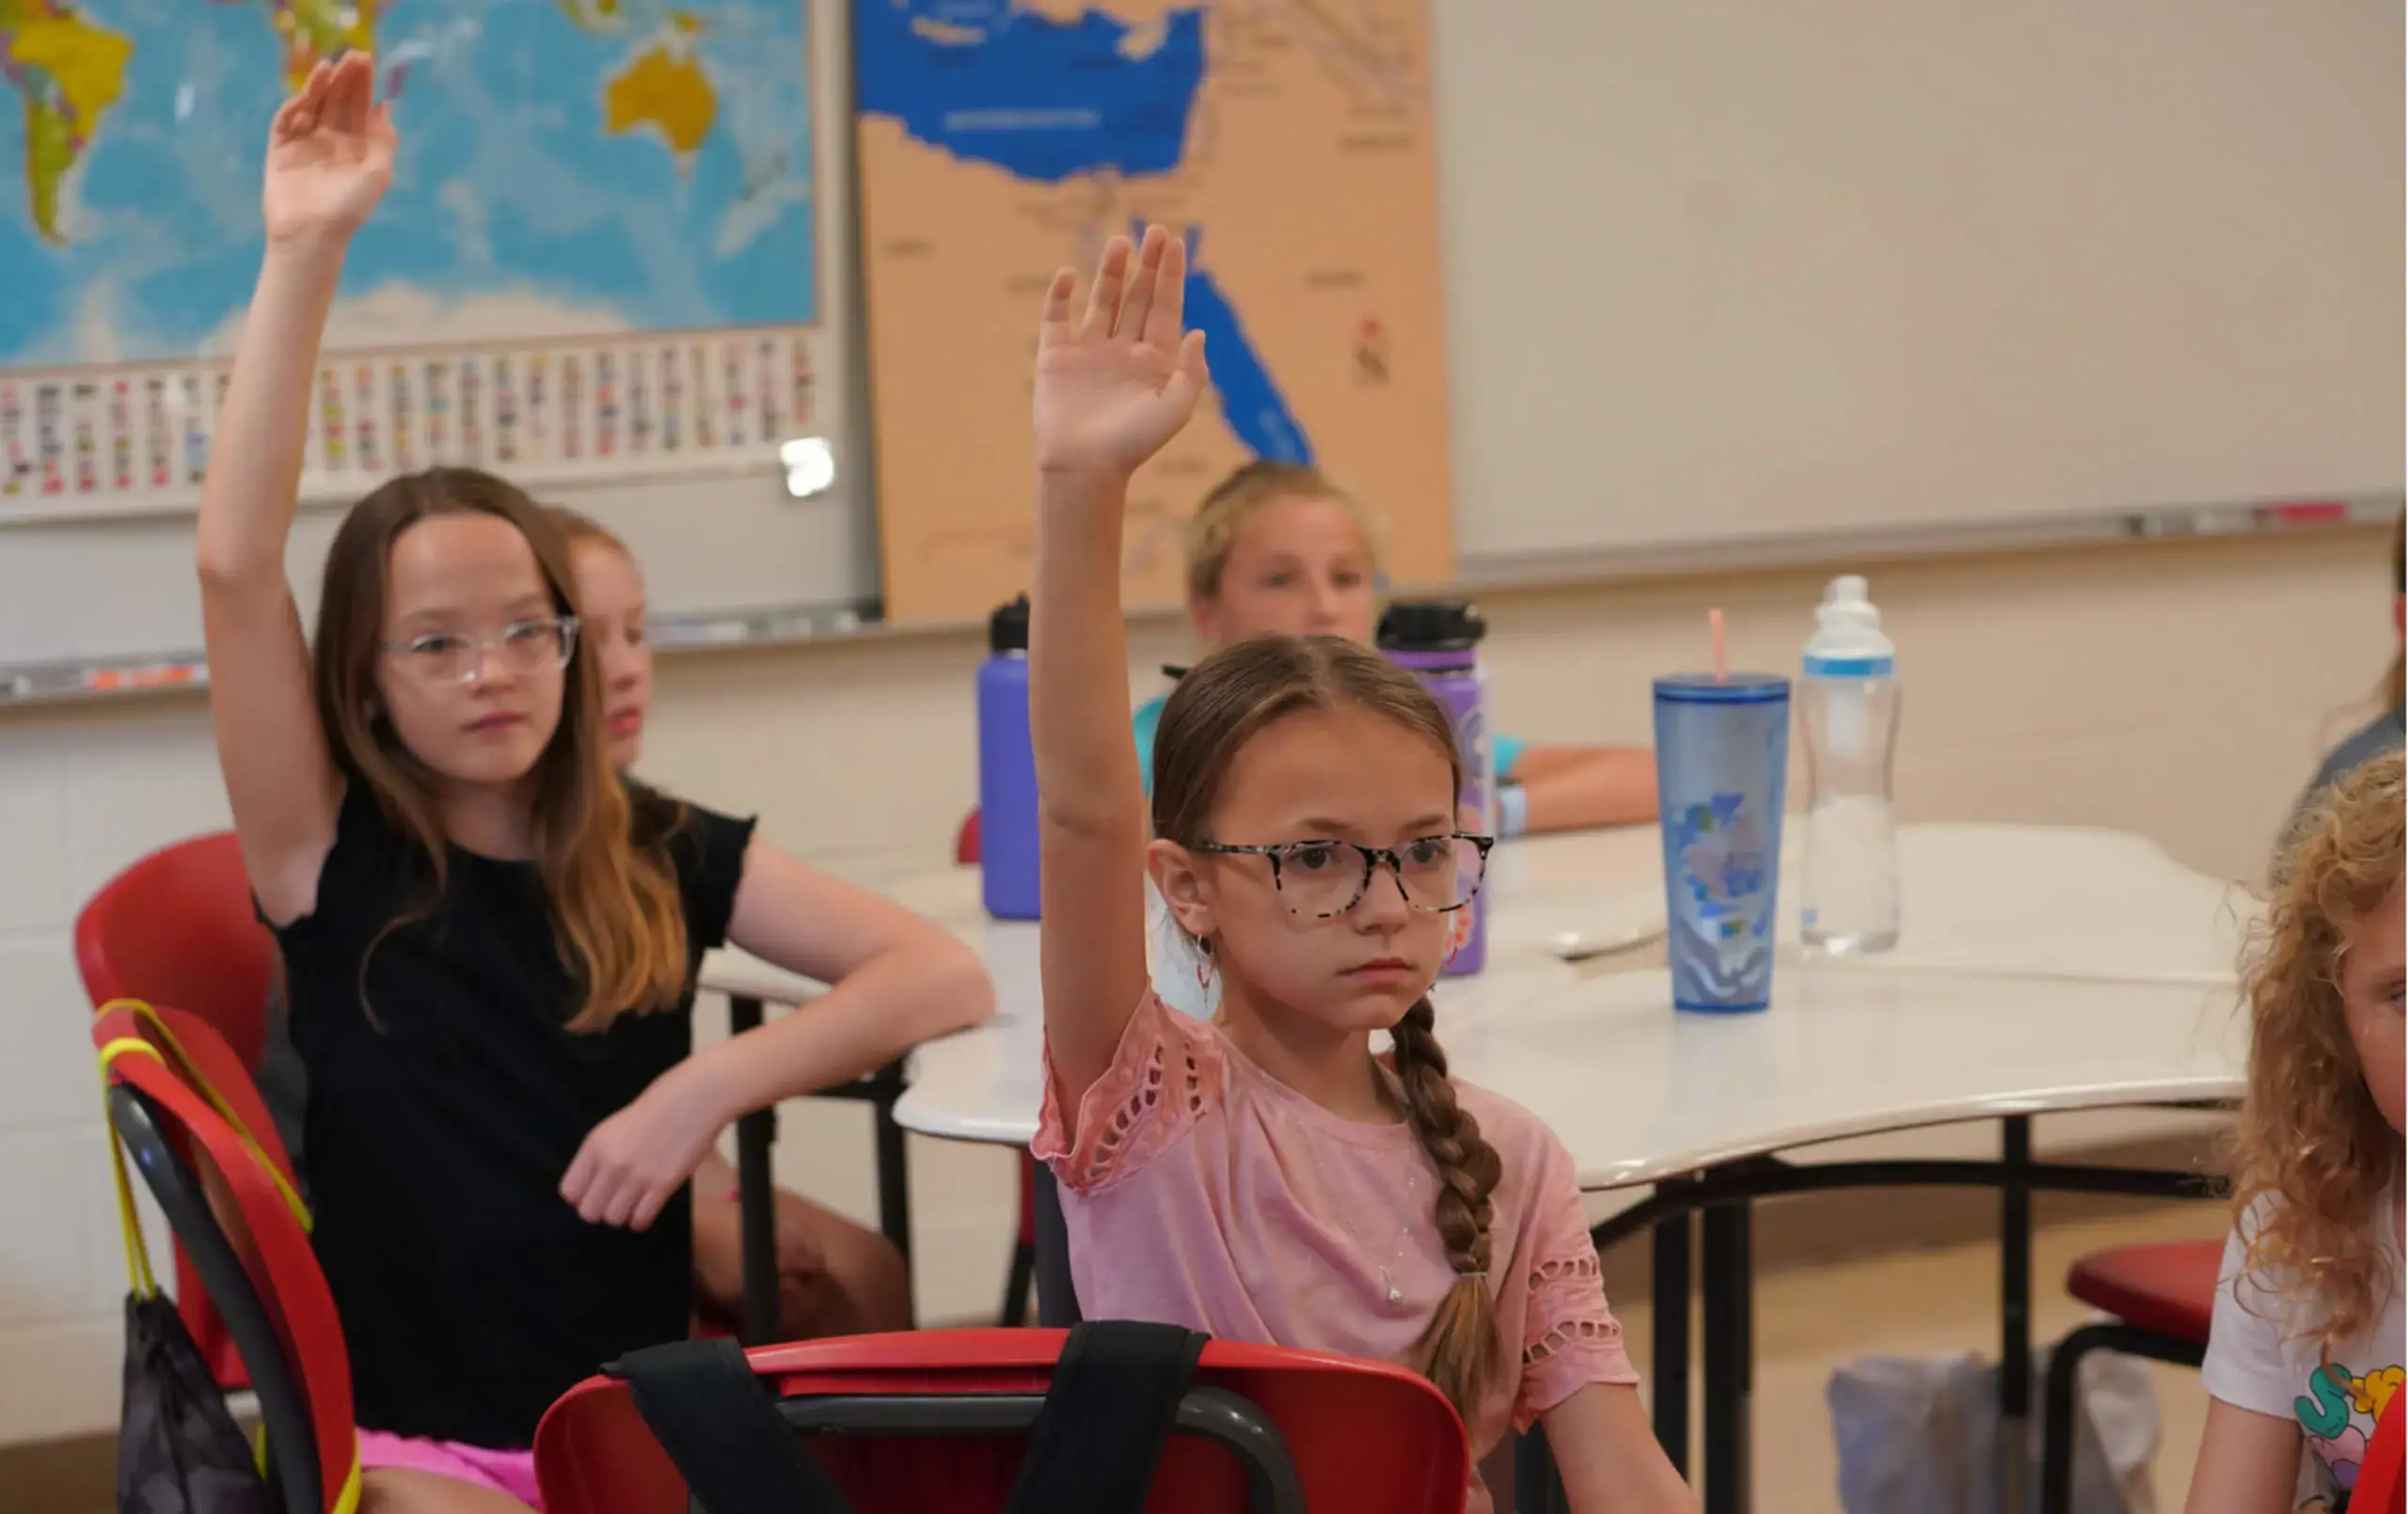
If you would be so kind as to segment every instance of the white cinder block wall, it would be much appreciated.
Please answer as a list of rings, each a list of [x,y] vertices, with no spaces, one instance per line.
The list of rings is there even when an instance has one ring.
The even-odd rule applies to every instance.
[[[2122,826],[2156,838],[2183,861],[2230,877],[2255,876],[2281,814],[2323,744],[2354,722],[2388,654],[2387,566],[2378,532],[2279,541],[2197,543],[1974,559],[1877,570],[1873,585],[1901,647],[1909,687],[1899,783],[1907,816]],[[90,1431],[114,1422],[122,1280],[98,1099],[68,931],[79,904],[113,872],[155,844],[226,823],[202,702],[182,698],[0,714],[0,1442]],[[663,664],[646,774],[718,808],[759,812],[778,843],[839,872],[872,876],[909,856],[939,865],[974,793],[971,677],[980,646],[965,636],[672,658]],[[1736,664],[1792,667],[1819,586],[1816,576],[1769,573],[1720,583],[1680,582],[1491,597],[1492,663],[1502,724],[1536,738],[1646,740],[1648,676],[1702,660],[1704,605],[1726,606]],[[994,1308],[1016,1209],[1007,1155],[916,1142],[913,1156],[922,1314],[932,1321],[978,1317]],[[793,1106],[783,1122],[781,1176],[849,1212],[874,1215],[865,1113],[858,1108]],[[1134,637],[1132,686],[1149,686],[1183,639],[1159,623]],[[1889,1138],[1884,1150],[1981,1150],[1989,1135],[1978,1129]],[[2129,1119],[2044,1128],[2047,1144],[2135,1125]]]

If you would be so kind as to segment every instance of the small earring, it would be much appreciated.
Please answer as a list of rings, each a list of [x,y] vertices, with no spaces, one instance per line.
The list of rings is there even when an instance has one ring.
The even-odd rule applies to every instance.
[[[1196,967],[1196,970],[1199,990],[1210,988],[1211,981],[1216,970],[1216,965],[1210,941],[1198,941],[1197,946],[1198,954]]]

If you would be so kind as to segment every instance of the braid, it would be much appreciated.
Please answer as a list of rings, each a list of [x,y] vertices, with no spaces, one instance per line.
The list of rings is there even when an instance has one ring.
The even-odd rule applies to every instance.
[[[1491,1258],[1491,1197],[1501,1175],[1501,1159],[1481,1136],[1477,1120],[1460,1108],[1434,1030],[1434,1010],[1426,995],[1393,1027],[1394,1061],[1411,1125],[1438,1173],[1435,1221],[1457,1278],[1416,1348],[1414,1364],[1451,1402],[1468,1423],[1495,1382],[1500,1364],[1493,1301],[1486,1279]]]

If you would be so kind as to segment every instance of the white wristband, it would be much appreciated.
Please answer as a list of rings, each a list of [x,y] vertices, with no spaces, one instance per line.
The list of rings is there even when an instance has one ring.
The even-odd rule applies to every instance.
[[[1503,785],[1499,791],[1497,807],[1500,836],[1511,837],[1521,835],[1527,830],[1529,804],[1527,790],[1518,783]]]

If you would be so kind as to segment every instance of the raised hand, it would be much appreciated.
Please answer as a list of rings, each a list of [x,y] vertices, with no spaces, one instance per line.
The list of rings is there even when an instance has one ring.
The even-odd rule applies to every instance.
[[[1101,257],[1083,318],[1074,323],[1070,306],[1076,276],[1069,268],[1057,273],[1046,297],[1035,372],[1034,425],[1038,465],[1045,472],[1128,476],[1164,446],[1186,422],[1208,379],[1202,333],[1183,328],[1184,249],[1182,242],[1151,226],[1134,255],[1127,238],[1113,237]]]
[[[374,67],[371,55],[356,53],[315,65],[299,91],[277,111],[272,126],[262,189],[262,213],[270,244],[325,237],[345,238],[364,221],[390,182],[397,141],[388,103],[374,103]]]

